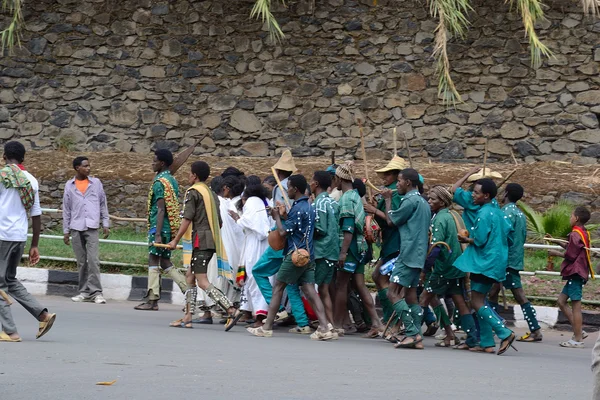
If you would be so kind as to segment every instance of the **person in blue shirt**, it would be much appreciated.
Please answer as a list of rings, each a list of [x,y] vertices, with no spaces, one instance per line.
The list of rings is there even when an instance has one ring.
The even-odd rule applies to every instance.
[[[506,215],[511,223],[513,228],[511,244],[509,246],[508,260],[506,274],[506,278],[503,283],[504,288],[511,291],[516,301],[521,307],[524,317],[527,322],[530,331],[516,340],[526,342],[537,342],[542,341],[543,335],[537,319],[535,310],[527,298],[522,285],[519,271],[524,271],[524,245],[526,241],[527,233],[527,226],[526,217],[516,204],[523,196],[524,190],[521,185],[515,183],[511,183],[506,186],[503,198],[503,205],[502,210]],[[498,304],[498,295],[500,291],[500,284],[495,284],[488,297],[491,304]]]
[[[305,178],[301,175],[293,175],[289,177],[287,193],[289,198],[293,203],[289,211],[280,216],[279,207],[272,207],[271,212],[272,216],[276,222],[277,230],[281,236],[286,238],[286,243],[283,251],[284,259],[277,273],[267,317],[263,326],[255,328],[246,328],[251,334],[261,337],[271,337],[273,324],[279,309],[284,289],[289,285],[300,284],[319,320],[319,328],[310,337],[314,340],[328,340],[336,338],[332,326],[327,320],[323,304],[315,289],[315,266],[313,237],[315,226],[315,209],[311,207],[305,194],[308,184]],[[291,254],[298,249],[302,249],[309,253],[310,260],[303,266],[295,265]]]
[[[504,322],[494,314],[490,306],[485,305],[485,299],[494,284],[505,279],[508,256],[509,238],[512,228],[507,216],[498,208],[491,204],[497,194],[497,186],[491,179],[484,179],[477,180],[474,186],[472,195],[473,203],[480,207],[472,228],[468,237],[459,234],[459,242],[470,244],[460,257],[454,262],[454,266],[465,273],[470,273],[471,285],[471,303],[479,318],[480,338],[480,345],[469,349],[476,352],[495,353],[494,332],[498,336],[501,342],[498,352],[498,356],[507,351],[515,339],[515,334],[505,326]]]

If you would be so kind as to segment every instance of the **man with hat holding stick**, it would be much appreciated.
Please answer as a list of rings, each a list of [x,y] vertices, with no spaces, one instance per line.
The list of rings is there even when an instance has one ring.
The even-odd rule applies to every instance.
[[[277,274],[284,259],[283,253],[283,249],[275,250],[269,245],[264,253],[253,267],[253,275],[257,284],[267,303],[270,304],[273,294],[273,288],[269,279],[273,275]],[[287,186],[289,177],[297,170],[290,150],[286,149],[272,168],[273,175],[278,183],[273,190],[272,198],[274,207],[285,207],[286,214],[291,208],[291,204],[287,194]],[[304,308],[298,285],[288,285],[286,289],[294,317],[298,325],[299,329],[291,329],[296,333],[310,334],[312,332],[309,326],[309,321]],[[288,316],[286,310],[281,310],[274,322],[285,320]]]
[[[384,324],[388,322],[393,313],[393,307],[387,296],[389,283],[389,274],[382,274],[380,270],[383,265],[390,262],[398,256],[400,248],[400,234],[397,228],[388,222],[385,210],[385,199],[381,197],[377,202],[377,206],[367,203],[364,206],[365,212],[373,214],[381,229],[381,237],[382,241],[380,255],[372,274],[372,278],[376,285],[378,291],[378,295],[383,311],[383,318]],[[375,171],[381,179],[387,189],[392,191],[391,205],[393,210],[399,209],[403,197],[397,192],[396,187],[397,182],[400,171],[406,168],[407,164],[403,158],[395,155],[389,163],[384,167]]]

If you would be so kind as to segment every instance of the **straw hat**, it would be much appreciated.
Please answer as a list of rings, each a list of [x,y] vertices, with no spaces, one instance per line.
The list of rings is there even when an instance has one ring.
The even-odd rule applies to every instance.
[[[335,175],[344,180],[350,181],[354,181],[351,164],[349,163],[344,163],[346,164],[339,165],[336,170]]]
[[[297,169],[294,163],[293,157],[291,151],[286,149],[282,154],[278,161],[277,162],[273,167],[274,169],[279,170],[292,172],[292,173],[296,171]]]
[[[501,174],[492,170],[488,168],[485,168],[485,178],[494,179],[501,179],[503,178]],[[468,178],[467,182],[473,182],[478,180],[484,178],[483,169],[483,167],[480,171],[472,175]]]
[[[392,158],[392,159],[386,166],[382,168],[375,171],[375,172],[380,173],[388,172],[389,171],[397,170],[399,171],[404,169],[408,166],[405,160],[397,155]]]

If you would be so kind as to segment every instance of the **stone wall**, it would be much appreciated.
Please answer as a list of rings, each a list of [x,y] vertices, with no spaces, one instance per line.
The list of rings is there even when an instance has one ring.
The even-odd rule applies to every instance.
[[[309,2],[293,2],[276,13],[287,38],[274,46],[260,23],[248,18],[252,2],[236,0],[231,2],[127,0],[123,1],[41,0],[25,3],[26,26],[23,32],[23,47],[0,61],[0,141],[18,138],[34,149],[105,150],[146,153],[156,146],[166,146],[174,150],[208,133],[196,152],[223,156],[238,155],[265,156],[278,153],[282,147],[291,147],[296,155],[356,154],[360,143],[356,115],[365,118],[368,151],[372,157],[387,158],[392,147],[391,130],[396,126],[405,133],[415,157],[442,159],[481,159],[485,137],[493,160],[514,156],[528,160],[573,159],[582,163],[595,163],[600,155],[600,22],[582,17],[579,2],[550,1],[546,13],[548,20],[540,23],[538,33],[556,55],[537,70],[529,69],[529,50],[519,17],[501,0],[492,3],[475,0],[467,39],[449,44],[456,85],[464,96],[464,103],[449,111],[437,101],[435,69],[430,57],[435,23],[429,16],[426,2],[380,0],[375,8],[370,0],[323,0],[311,11]]]

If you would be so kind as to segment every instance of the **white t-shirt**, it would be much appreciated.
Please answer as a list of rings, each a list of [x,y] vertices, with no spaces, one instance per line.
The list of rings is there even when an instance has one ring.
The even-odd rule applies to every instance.
[[[13,188],[8,189],[0,182],[0,241],[24,242],[27,240],[28,222],[28,216],[19,196],[18,190]],[[37,216],[41,215],[41,210],[39,198],[39,185],[37,180],[27,171],[23,171],[25,175],[29,180],[34,191],[34,204],[30,212],[30,216]]]

